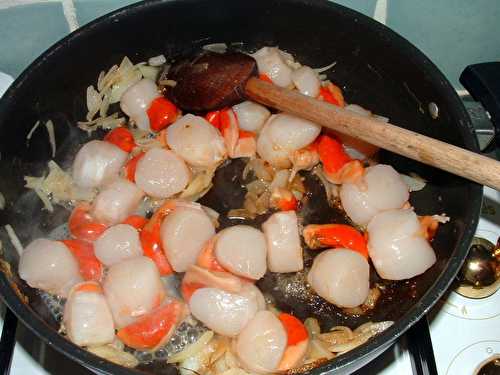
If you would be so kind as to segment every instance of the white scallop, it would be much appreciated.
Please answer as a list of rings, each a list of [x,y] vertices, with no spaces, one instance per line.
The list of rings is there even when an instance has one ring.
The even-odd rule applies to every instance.
[[[226,155],[224,140],[218,130],[202,117],[186,114],[167,128],[167,140],[168,146],[187,162],[191,165],[201,167],[213,167],[222,161]]]
[[[287,114],[282,113],[277,115],[270,124],[270,135],[273,142],[283,148],[289,151],[294,151],[307,146],[315,140],[321,131],[321,126],[310,121]]]
[[[111,266],[127,259],[143,255],[143,253],[138,232],[133,226],[126,224],[118,224],[107,229],[94,243],[94,249],[96,257],[106,266]]]
[[[160,278],[159,272],[154,262],[146,257],[140,256],[134,258],[128,259],[121,262],[110,267],[103,283],[104,293],[112,312],[114,321],[118,329],[134,322],[139,317],[149,312],[160,303],[165,295],[164,287]]]
[[[75,183],[79,186],[87,188],[94,188],[99,187],[104,184],[109,183],[118,178],[120,170],[127,160],[128,154],[115,145],[105,141],[93,140],[83,145],[77,153],[73,163],[73,171],[72,173]]]
[[[273,142],[270,135],[271,126],[270,126],[273,120],[277,115],[272,115],[265,124],[261,130],[258,136],[257,141],[257,152],[261,158],[268,162],[275,167],[281,169],[290,168],[292,164],[291,163],[288,151],[280,147]]]
[[[180,192],[186,187],[190,180],[191,175],[190,171],[183,160],[172,151],[159,148],[153,148],[147,152],[138,162],[135,174],[135,179],[137,186],[149,195],[155,198],[167,198]]]
[[[212,221],[202,208],[199,209],[186,207],[177,208],[165,218],[161,226],[160,233],[163,248],[168,260],[175,272],[185,272],[188,266],[195,264],[198,256],[207,240],[211,238],[215,233],[215,228]]]
[[[321,130],[321,126],[306,120],[290,115],[284,113],[273,116],[271,116],[259,135],[257,142],[257,151],[261,157],[273,165],[280,168],[288,168],[291,164],[288,156],[293,152],[309,145],[316,139]]]
[[[298,228],[297,216],[295,211],[275,212],[262,226],[267,243],[267,255],[268,267],[271,272],[278,272],[282,273],[289,272],[296,272],[303,269],[303,257],[302,250]]]
[[[20,277],[28,283],[31,287],[40,289],[49,293],[61,296],[66,297],[72,287],[76,284],[82,281],[79,270],[78,262],[69,249],[62,242],[45,239],[36,239],[25,248],[20,258],[18,271]]]
[[[340,307],[347,307],[352,308],[360,305],[366,300],[369,290],[369,265],[367,260],[359,253],[345,248],[339,248],[324,251],[315,258],[307,277],[309,283],[315,292],[329,302]]]
[[[234,337],[238,335],[245,326],[257,313],[258,307],[256,299],[227,292],[221,289],[211,288],[201,288],[194,292],[189,302],[189,306],[193,316],[204,324],[210,329],[223,336]]]
[[[390,209],[400,208],[409,200],[409,192],[408,187],[401,177],[391,166],[381,164],[367,168],[361,184],[346,183],[341,186],[340,193],[340,197],[342,205],[346,213],[356,224],[365,225],[379,212]]]
[[[291,73],[292,75],[292,70],[286,63],[278,48],[274,47],[263,47],[253,54],[251,55],[256,59],[258,70],[260,74],[266,74],[273,82],[275,84],[282,87],[287,87],[292,84]]]
[[[369,223],[367,228],[369,236],[368,247],[370,257],[378,274],[384,279],[395,280],[408,279],[423,273],[436,262],[436,256],[432,248],[428,242],[420,233],[420,224],[417,215],[410,209],[397,209],[382,212],[375,216]]]
[[[238,337],[236,343],[236,354],[245,368],[253,372],[262,373],[272,373],[276,371],[282,358],[287,345],[287,334],[280,320],[271,311],[259,311],[251,321],[247,324]]]
[[[307,66],[303,66],[292,72],[291,78],[293,82],[296,87],[302,94],[313,97],[317,97],[319,93],[321,84],[317,73],[311,68]]]
[[[255,300],[257,304],[257,311],[266,310],[266,303],[265,298],[262,293],[253,283],[249,282],[243,282],[241,290],[237,293],[240,295],[246,297],[250,299],[255,299]]]
[[[123,178],[120,178],[110,184],[105,186],[100,192],[95,199],[92,210],[93,216],[99,221],[111,225],[119,223],[126,219],[131,214],[136,210],[145,193],[137,187],[137,185],[128,180]]]
[[[65,304],[64,311],[63,320],[67,335],[70,340],[77,345],[82,346],[95,346],[107,344],[113,342],[115,335],[115,330],[112,315],[107,302],[103,294],[98,292],[81,291],[75,290],[82,284],[78,284],[71,292]]]
[[[255,280],[257,280],[264,276],[267,267],[266,260],[267,251],[265,238],[262,232],[248,225],[236,225],[225,229],[218,233],[218,238],[215,247],[215,252],[216,258],[220,265],[234,274]]]
[[[150,131],[149,119],[147,115],[147,111],[154,99],[160,96],[155,82],[148,78],[144,78],[127,89],[120,98],[120,106],[124,113],[128,115],[137,125],[141,129],[148,131]]]
[[[233,106],[232,108],[237,117],[238,121],[239,128],[243,130],[258,133],[261,129],[266,121],[270,116],[270,111],[265,107],[261,105],[251,101],[245,101]]]

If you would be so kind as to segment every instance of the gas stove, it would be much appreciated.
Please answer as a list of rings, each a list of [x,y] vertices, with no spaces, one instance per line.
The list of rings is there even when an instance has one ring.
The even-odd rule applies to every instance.
[[[404,375],[408,374],[471,375],[487,375],[500,374],[500,291],[483,298],[464,297],[463,286],[460,290],[458,284],[454,284],[427,315],[415,328],[401,338],[384,353],[372,362],[355,373],[357,375]],[[43,342],[14,318],[11,313],[6,313],[5,306],[0,306],[2,314],[5,318],[0,320],[2,335],[0,346],[0,367],[13,351],[10,373],[15,375],[26,374],[62,374],[83,375],[92,373],[59,353]],[[484,200],[476,237],[495,245],[500,235],[500,193],[490,188],[484,188]],[[492,138],[491,123],[481,106],[469,97],[464,97],[465,104],[474,121],[481,147],[485,148]],[[0,79],[0,97],[11,81],[10,77],[1,74]],[[16,341],[9,341],[9,332],[16,328],[17,323]],[[9,368],[0,368],[1,374],[9,374]]]

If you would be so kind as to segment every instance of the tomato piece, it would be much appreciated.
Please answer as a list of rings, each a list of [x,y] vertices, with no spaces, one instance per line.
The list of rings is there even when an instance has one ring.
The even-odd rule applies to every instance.
[[[90,243],[82,240],[74,239],[60,241],[68,247],[77,260],[79,266],[80,272],[84,280],[91,281],[100,281],[103,275],[103,267],[100,261],[96,258],[93,245]]]
[[[125,176],[129,181],[134,182],[135,182],[135,173],[137,166],[137,164],[141,158],[145,155],[145,152],[141,152],[132,158],[128,160],[124,167],[125,169]]]
[[[184,281],[181,285],[181,293],[184,300],[188,303],[189,303],[190,299],[196,290],[206,287],[207,286],[201,283],[184,283]]]
[[[218,109],[217,111],[213,111],[209,112],[205,115],[205,119],[216,128],[220,130],[221,128],[220,112]]]
[[[103,289],[102,288],[98,283],[94,282],[85,282],[87,283],[82,283],[78,285],[75,289],[75,292],[87,292],[98,293],[102,294],[103,293]]]
[[[226,270],[220,265],[215,256],[214,251],[215,244],[216,238],[211,238],[213,239],[208,240],[204,246],[197,259],[196,264],[200,267],[213,271],[225,272]]]
[[[127,224],[132,226],[138,230],[138,231],[142,230],[145,225],[146,225],[148,221],[145,217],[138,215],[132,215],[128,217],[123,221],[123,224]]]
[[[261,80],[272,84],[273,82],[271,78],[266,74],[265,73],[261,73],[260,75],[259,73],[259,79]]]
[[[94,241],[107,229],[107,225],[97,222],[89,213],[90,205],[86,204],[81,204],[75,207],[70,217],[68,223],[69,230],[72,236],[78,239],[90,242]]]
[[[119,330],[117,333],[118,338],[129,347],[142,350],[148,349],[152,349],[158,346],[167,339],[174,331],[177,325],[182,319],[184,315],[184,306],[180,301],[173,300],[168,303],[161,306],[146,314],[133,323]]]
[[[358,252],[366,258],[368,258],[367,240],[363,234],[350,225],[340,224],[327,224],[319,225],[314,224],[306,226],[303,232],[304,240],[309,247],[313,249],[328,247],[341,247],[350,249]]]
[[[173,103],[164,97],[159,97],[153,100],[147,112],[148,117],[150,121],[150,126],[151,130],[157,132],[165,128],[169,125],[173,123],[177,118],[178,109]]]
[[[256,136],[254,132],[248,131],[243,130],[239,129],[239,137],[240,139],[245,138],[255,138]]]
[[[341,89],[337,86],[331,83],[330,83],[325,86],[320,88],[320,92],[319,93],[318,98],[336,106],[343,107],[345,106],[345,101]]]
[[[282,211],[293,211],[297,210],[298,204],[297,200],[293,195],[288,199],[282,199],[278,201],[278,208]]]
[[[318,153],[323,166],[326,173],[333,173],[337,172],[347,163],[352,160],[346,152],[343,147],[341,143],[333,138],[327,135],[320,135],[318,138]]]
[[[277,316],[282,323],[286,331],[287,335],[287,346],[292,346],[297,344],[309,338],[307,330],[302,322],[297,318],[290,314],[285,313],[281,313]]]
[[[161,245],[160,234],[160,229],[161,221],[155,224],[152,229],[147,228],[148,224],[144,227],[140,233],[140,239],[143,250],[144,256],[146,256],[153,260],[158,268],[161,276],[173,274],[173,270],[165,255]]]
[[[117,127],[106,134],[104,140],[117,146],[124,151],[128,153],[132,151],[136,146],[134,138],[131,132],[127,129],[123,127]]]

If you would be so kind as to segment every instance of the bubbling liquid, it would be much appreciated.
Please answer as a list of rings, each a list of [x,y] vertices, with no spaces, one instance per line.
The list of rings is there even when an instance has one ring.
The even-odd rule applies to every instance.
[[[190,316],[182,323],[181,323],[168,342],[162,347],[153,352],[136,350],[131,348],[125,347],[126,351],[132,353],[141,364],[147,364],[156,361],[164,361],[170,356],[181,351],[187,346],[197,341],[200,336],[208,329]],[[63,316],[66,299],[41,291],[39,291],[42,300],[54,318],[58,323],[62,323]],[[180,286],[180,279],[178,275],[173,276],[163,277],[162,279],[168,294],[173,297],[180,298],[179,288]],[[48,238],[55,240],[59,240],[71,237],[66,223],[49,232]]]

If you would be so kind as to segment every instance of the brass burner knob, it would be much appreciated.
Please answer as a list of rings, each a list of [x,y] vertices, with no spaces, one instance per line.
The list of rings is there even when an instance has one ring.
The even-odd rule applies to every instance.
[[[458,276],[460,284],[456,291],[463,296],[470,298],[485,298],[495,293],[500,287],[500,246],[496,246],[492,243],[484,239],[475,237],[473,240],[467,257]]]

